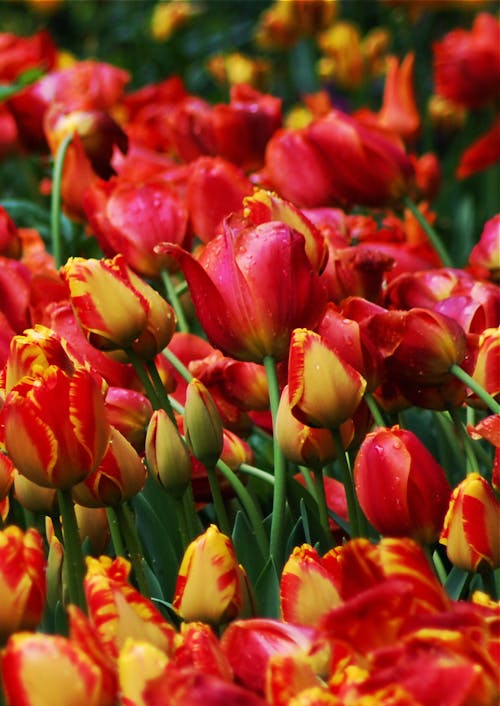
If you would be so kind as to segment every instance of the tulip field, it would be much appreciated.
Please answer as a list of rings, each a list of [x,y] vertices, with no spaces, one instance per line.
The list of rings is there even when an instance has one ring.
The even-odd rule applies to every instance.
[[[499,706],[500,690],[500,21],[498,3],[478,0],[0,0],[0,706]]]

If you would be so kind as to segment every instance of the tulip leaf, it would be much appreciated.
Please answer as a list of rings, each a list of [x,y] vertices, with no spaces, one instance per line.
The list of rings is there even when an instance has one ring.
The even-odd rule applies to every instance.
[[[263,570],[255,583],[255,591],[257,598],[259,609],[258,613],[260,617],[275,618],[280,618],[280,595],[279,597],[280,588],[278,575],[275,563],[274,558],[270,556]]]
[[[238,559],[245,569],[251,583],[254,585],[262,571],[264,566],[262,557],[257,545],[254,533],[245,514],[240,509],[236,515],[233,528],[232,539]]]
[[[318,513],[318,507],[316,501],[306,488],[292,478],[287,478],[287,497],[293,517],[301,517],[303,521],[303,527],[306,542],[312,545],[319,542],[320,552],[327,552],[331,545],[331,538],[326,535],[326,533],[319,520]]]
[[[467,588],[470,578],[469,572],[454,566],[450,571],[444,585],[445,589],[452,600],[459,600]]]
[[[285,556],[289,557],[295,547],[299,546],[305,542],[303,520],[301,515],[297,520],[289,534],[286,547],[286,551]]]

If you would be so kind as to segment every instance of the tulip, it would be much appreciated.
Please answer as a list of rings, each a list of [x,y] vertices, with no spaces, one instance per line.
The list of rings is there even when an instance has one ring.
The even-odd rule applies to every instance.
[[[473,371],[471,373],[473,380],[489,393],[496,400],[500,399],[500,379],[499,375],[500,367],[500,327],[483,330],[479,338],[478,345]],[[471,392],[467,398],[467,404],[475,407],[486,408],[486,404],[477,397],[477,395]]]
[[[478,243],[473,247],[469,256],[469,265],[473,268],[484,268],[487,273],[487,277],[495,282],[500,281],[500,214],[497,214],[485,223]]]
[[[500,97],[500,58],[498,52],[500,37],[500,26],[497,18],[493,14],[481,13],[476,16],[471,31],[459,28],[449,32],[441,41],[434,43],[434,66],[436,89],[437,93],[455,102],[470,108],[478,108]]]
[[[319,46],[326,56],[319,61],[319,71],[323,78],[328,78],[344,89],[352,90],[359,87],[364,77],[363,56],[361,50],[361,36],[359,28],[353,22],[339,21],[334,23],[321,34],[318,39]]]
[[[212,397],[204,385],[194,377],[187,386],[186,400],[184,414],[184,424],[187,443],[194,456],[204,464],[212,468],[220,457],[223,446],[223,432],[221,419]]]
[[[38,626],[43,614],[46,596],[45,569],[46,562],[42,538],[37,530],[30,528],[24,532],[14,524],[0,532],[0,643],[4,643],[8,636],[19,630],[33,630]]]
[[[486,169],[500,161],[500,119],[496,119],[492,126],[483,134],[476,138],[472,144],[470,144],[462,154],[456,171],[456,175],[459,179],[463,179]]]
[[[347,420],[352,417],[361,401],[366,387],[366,381],[359,373],[333,350],[320,335],[306,329],[294,329],[290,349],[288,379],[290,406],[292,412],[301,422],[310,426],[336,429]]]
[[[158,277],[163,269],[167,269],[176,263],[163,256],[154,253],[154,245],[165,241],[188,245],[187,228],[188,215],[186,207],[168,183],[164,180],[154,177],[138,182],[133,181],[129,178],[119,176],[107,181],[98,180],[86,191],[83,200],[83,206],[93,232],[105,253],[109,256],[122,253],[128,266],[143,277]]]
[[[38,706],[44,703],[69,703],[73,706],[112,706],[113,702],[103,695],[101,671],[91,658],[80,648],[76,646],[67,638],[57,635],[35,634],[22,632],[15,635],[10,639],[2,656],[2,674],[6,697],[9,704],[23,704],[23,706]]]
[[[75,513],[78,530],[79,535],[82,543],[86,542],[88,547],[88,553],[92,556],[98,557],[109,548],[110,532],[109,523],[105,507],[93,507],[89,508],[79,504],[75,504]]]
[[[22,242],[17,229],[16,225],[3,206],[0,206],[0,255],[4,257],[16,259],[22,256]]]
[[[182,497],[189,483],[191,475],[191,462],[188,449],[177,428],[164,409],[154,410],[148,427],[145,446],[146,458],[150,470],[167,492],[177,497]]]
[[[33,377],[24,377],[7,395],[2,412],[5,425],[5,441],[8,453],[17,469],[29,479],[45,487],[67,489],[81,481],[99,465],[107,446],[110,432],[105,415],[104,399],[100,389],[93,376],[83,368],[77,368],[71,377],[56,366],[52,365]],[[66,410],[67,414],[61,414],[61,409]]]
[[[14,481],[15,471],[14,465],[7,455],[0,451],[0,501],[4,500],[8,495],[11,487]]]
[[[23,475],[16,469],[14,475],[14,496],[21,506],[32,512],[51,516],[58,511],[57,489],[53,488],[43,487],[37,483],[33,482]]]
[[[415,58],[414,53],[409,53],[400,64],[396,57],[387,57],[387,72],[382,107],[377,116],[378,123],[392,131],[408,142],[413,142],[417,137],[420,131],[420,116],[417,105],[413,83]]]
[[[354,469],[354,477],[358,499],[365,515],[378,532],[385,535],[400,536],[409,536],[425,544],[432,544],[439,536],[448,505],[451,489],[443,469],[413,433],[395,426],[390,429],[380,428],[366,436],[357,454]]]
[[[122,255],[118,255],[110,260],[101,260],[78,258],[70,258],[62,270],[62,275],[68,286],[75,314],[89,342],[97,348],[106,351],[131,348],[138,356],[150,360],[167,345],[171,338],[175,329],[175,316],[171,307],[161,296],[128,268]]]
[[[244,609],[245,577],[243,568],[238,565],[233,545],[230,539],[221,533],[215,525],[210,525],[208,529],[187,547],[180,566],[173,601],[173,606],[185,621],[200,621],[215,625],[225,623],[235,618]]]
[[[127,582],[131,566],[128,561],[120,557],[113,559],[104,555],[97,559],[87,557],[87,573],[83,582],[91,621],[96,629],[105,651],[112,659],[116,660],[128,637],[143,640],[170,654],[173,644],[175,631],[154,606],[152,602],[145,598]]]
[[[280,361],[287,356],[291,331],[299,325],[314,325],[321,314],[325,296],[319,275],[314,271],[306,254],[304,235],[281,222],[267,222],[252,228],[238,228],[226,220],[222,233],[207,244],[199,261],[176,246],[166,245],[161,248],[176,257],[186,277],[197,314],[210,342],[224,353],[239,360],[260,362],[268,355]]]
[[[107,390],[105,399],[106,415],[109,423],[123,435],[139,453],[143,452],[147,429],[153,410],[149,399],[139,392],[131,389],[110,386]]]
[[[500,567],[500,536],[498,530],[500,518],[500,504],[496,498],[491,487],[485,479],[477,473],[471,473],[453,490],[440,539],[441,543],[445,545],[448,557],[455,566],[471,571],[480,571],[489,567],[494,569]]]
[[[93,508],[108,506],[115,506],[132,498],[142,489],[146,481],[147,471],[138,453],[119,431],[111,427],[108,446],[99,466],[80,483],[73,486],[72,491],[72,496],[75,502],[86,507]]]
[[[190,622],[181,625],[177,644],[170,664],[180,669],[194,667],[200,672],[219,677],[228,682],[232,681],[233,674],[228,660],[221,647],[220,643],[213,630],[209,625],[199,622]]]
[[[143,695],[148,684],[161,678],[169,662],[167,655],[160,649],[145,641],[129,639],[121,649],[118,659],[118,664],[120,691],[123,703],[132,706],[150,706],[150,700]]]

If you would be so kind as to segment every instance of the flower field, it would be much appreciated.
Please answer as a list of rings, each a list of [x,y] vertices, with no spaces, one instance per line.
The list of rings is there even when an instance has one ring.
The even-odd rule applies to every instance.
[[[500,698],[500,25],[497,3],[480,0],[3,0],[0,36],[0,701],[7,706],[498,706]]]

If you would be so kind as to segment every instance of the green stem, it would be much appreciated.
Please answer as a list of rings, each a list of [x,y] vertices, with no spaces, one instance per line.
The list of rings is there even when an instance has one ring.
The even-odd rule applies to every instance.
[[[73,134],[69,133],[63,140],[58,148],[54,163],[52,179],[51,202],[51,209],[50,213],[51,219],[51,230],[52,252],[56,269],[62,265],[61,215],[61,188],[63,169],[67,150],[73,138]]]
[[[165,269],[160,272],[167,295],[167,297],[176,315],[177,319],[178,327],[181,332],[189,332],[189,328],[177,290],[173,283],[169,272]]]
[[[116,556],[126,557],[127,555],[120,529],[118,520],[115,509],[112,507],[106,507],[106,513],[112,541]]]
[[[284,549],[285,545],[284,536],[286,501],[286,464],[284,456],[274,434],[273,443],[273,452],[275,484],[273,490],[273,504],[270,540],[270,553],[280,571],[284,561]],[[280,397],[275,360],[270,356],[266,356],[263,361],[268,383],[270,404],[273,426],[274,431],[276,427],[276,421]]]
[[[379,427],[386,427],[388,426],[384,418],[382,413],[373,397],[370,393],[365,393],[364,399],[371,413],[375,423]]]
[[[119,527],[127,550],[128,558],[130,559],[139,590],[144,597],[149,597],[149,591],[142,563],[143,561],[143,555],[136,529],[133,517],[126,503],[117,504],[114,508]]]
[[[314,482],[316,502],[317,502],[320,522],[325,532],[326,537],[329,538],[330,544],[333,547],[332,537],[329,522],[328,508],[326,498],[323,474],[323,470],[320,468],[314,470]]]
[[[299,468],[302,476],[304,479],[307,489],[312,496],[315,497],[315,487],[311,472],[308,468],[300,466]]]
[[[160,409],[162,406],[155,389],[149,376],[144,367],[143,361],[137,356],[133,350],[127,349],[126,351],[127,355],[135,370],[143,386],[147,396],[151,403],[154,409]]]
[[[451,373],[465,384],[483,401],[493,414],[500,414],[500,406],[492,396],[475,380],[465,371],[458,365],[455,362],[450,368],[450,373]]]
[[[196,511],[195,503],[191,484],[189,484],[184,494],[182,499],[184,507],[184,511],[186,520],[186,526],[188,534],[188,538],[190,541],[200,535],[203,531],[203,527]]]
[[[172,351],[167,348],[166,348],[161,352],[164,356],[170,363],[179,374],[189,383],[193,378],[193,376],[188,369]]]
[[[472,444],[472,442],[465,428],[461,418],[456,408],[449,411],[457,434],[460,439],[466,459],[466,473],[468,474],[479,471],[479,465]]]
[[[162,380],[154,361],[147,361],[147,370],[155,391],[156,396],[162,408],[166,411],[173,423],[177,426],[177,424],[170,400],[170,399],[166,391]]]
[[[263,518],[261,513],[257,507],[247,489],[229,466],[223,461],[220,458],[216,466],[231,485],[247,515],[255,535],[256,541],[259,548],[264,559],[267,559],[269,552],[269,547],[267,538],[263,524]]]
[[[265,481],[267,483],[274,487],[275,479],[273,475],[264,470],[248,464],[242,463],[238,468],[239,471],[246,474]]]
[[[351,469],[349,465],[347,457],[344,451],[343,443],[339,429],[332,429],[331,431],[337,450],[337,459],[339,466],[342,482],[345,488],[350,528],[351,538],[362,536],[360,522],[359,508],[354,486],[354,482]]]
[[[417,206],[409,197],[405,197],[404,202],[405,206],[409,209],[426,234],[429,240],[436,251],[445,267],[453,267],[453,262],[440,237],[432,226],[421,212]]]
[[[172,497],[173,500],[177,518],[177,524],[181,542],[183,552],[185,551],[190,541],[190,534],[187,527],[187,523],[184,505],[184,495],[181,497]]]
[[[229,537],[231,536],[231,529],[229,520],[220,488],[216,475],[215,468],[213,467],[206,466],[206,469],[210,487],[212,498],[219,527],[223,534]]]
[[[62,520],[64,539],[64,559],[67,569],[66,573],[68,585],[69,602],[77,606],[85,613],[87,612],[83,583],[84,577],[86,572],[83,553],[81,544],[73,502],[70,489],[58,489],[58,501]]]

